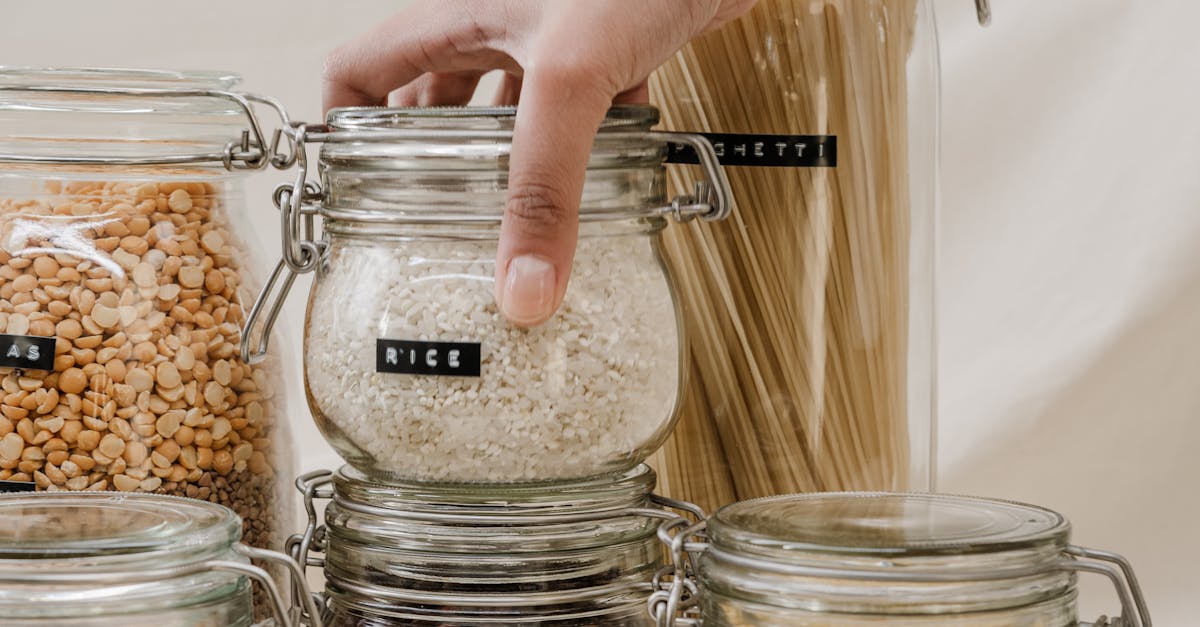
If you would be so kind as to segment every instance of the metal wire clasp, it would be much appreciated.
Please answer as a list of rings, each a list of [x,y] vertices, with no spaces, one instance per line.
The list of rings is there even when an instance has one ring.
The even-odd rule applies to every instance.
[[[703,541],[707,518],[702,509],[689,503],[672,501],[670,507],[687,512],[692,516],[676,516],[662,523],[657,532],[660,542],[666,547],[671,563],[655,574],[653,591],[647,602],[647,609],[657,627],[672,627],[676,625],[699,626],[698,589],[695,576],[697,556],[707,547]]]
[[[686,222],[698,217],[706,221],[715,221],[727,218],[733,209],[733,197],[731,187],[717,154],[709,140],[700,134],[679,132],[653,131],[648,133],[606,133],[605,137],[625,135],[632,137],[647,137],[671,144],[686,144],[696,152],[706,178],[694,183],[694,194],[675,197],[668,206],[662,208],[661,212],[672,216],[680,222]]]
[[[308,126],[302,122],[291,126],[286,133],[289,139],[290,153],[280,156],[280,162],[298,165],[294,183],[277,186],[273,197],[274,203],[279,212],[281,237],[282,255],[247,315],[240,341],[240,354],[243,361],[253,364],[261,362],[267,354],[272,330],[297,276],[315,270],[324,250],[324,243],[317,240],[315,222],[316,211],[309,204],[321,200],[321,189],[316,183],[308,180],[308,163],[306,149]]]
[[[1097,625],[1108,624],[1123,627],[1153,627],[1145,597],[1131,565],[1124,557],[1114,553],[1070,545],[1064,551],[1064,556],[1059,565],[1065,570],[1099,574],[1108,578],[1112,583],[1121,602],[1122,612],[1120,617],[1111,621],[1103,616],[1097,621]]]
[[[332,498],[332,472],[328,470],[317,470],[303,474],[296,479],[295,486],[301,492],[307,516],[307,522],[303,532],[289,537],[285,544],[285,549],[295,562],[302,573],[306,571],[307,566],[324,567],[324,558],[311,556],[310,552],[315,551],[323,553],[325,549],[324,536],[324,527],[320,522],[316,509],[316,500],[328,500]]]
[[[328,470],[317,470],[303,474],[296,479],[295,486],[301,492],[307,517],[307,521],[303,532],[289,536],[285,542],[285,550],[298,570],[299,580],[304,581],[308,566],[323,568],[325,563],[324,557],[311,554],[325,552],[325,526],[321,524],[316,508],[316,500],[328,500],[332,498],[332,472]],[[304,605],[304,610],[314,625],[319,625],[323,610],[326,606],[324,594],[320,592],[312,592],[306,588],[294,588],[294,594],[302,594],[307,596],[309,602]]]

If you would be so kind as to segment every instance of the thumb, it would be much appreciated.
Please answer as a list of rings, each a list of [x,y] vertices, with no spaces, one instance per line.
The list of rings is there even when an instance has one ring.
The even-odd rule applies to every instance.
[[[596,133],[612,101],[612,96],[594,76],[584,72],[532,69],[525,74],[515,121],[509,170],[509,193],[502,223],[496,269],[496,299],[501,312],[510,322],[522,326],[534,326],[548,320],[560,306],[565,294],[578,236],[579,208],[587,165]]]

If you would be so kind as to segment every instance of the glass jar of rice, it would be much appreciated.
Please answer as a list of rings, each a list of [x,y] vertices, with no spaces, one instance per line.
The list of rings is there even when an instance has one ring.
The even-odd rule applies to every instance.
[[[1116,587],[1123,611],[1118,619],[1102,618],[1093,625],[1150,626],[1149,613],[1131,567],[1121,556],[1069,544],[1070,524],[1061,514],[1041,507],[1005,501],[952,495],[858,492],[787,495],[748,500],[722,507],[705,522],[674,533],[674,548],[687,548],[697,563],[697,588],[678,585],[658,594],[652,606],[662,625],[700,623],[707,627],[729,627],[745,625],[785,625],[796,627],[934,626],[939,627],[1065,627],[1078,625],[1077,573],[1094,573],[1108,577]],[[667,608],[686,608],[681,617]]]
[[[320,141],[320,191],[301,180],[277,195],[286,215],[294,215],[295,227],[285,226],[284,263],[292,272],[315,270],[306,323],[305,382],[310,408],[322,432],[350,464],[372,475],[415,481],[451,483],[513,483],[570,480],[631,469],[660,445],[675,421],[685,348],[672,283],[663,266],[656,237],[671,216],[717,218],[725,213],[724,185],[709,144],[693,135],[650,133],[658,113],[650,107],[616,107],[608,114],[595,143],[582,197],[580,239],[565,304],[549,322],[530,330],[509,324],[494,305],[494,261],[505,197],[514,108],[346,109],[331,111],[326,129],[299,129],[300,143]],[[697,196],[665,200],[664,163],[670,141],[689,145],[703,156],[710,184],[698,185]],[[324,218],[319,241],[306,223],[314,212]]]

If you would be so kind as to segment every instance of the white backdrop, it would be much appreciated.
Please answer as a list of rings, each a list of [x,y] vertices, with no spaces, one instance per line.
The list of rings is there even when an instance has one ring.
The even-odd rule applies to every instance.
[[[1195,596],[1200,590],[1200,456],[1200,163],[1200,48],[1193,25],[1200,23],[1200,5],[1186,0],[993,0],[996,22],[987,31],[976,27],[970,0],[935,0],[943,37],[943,183],[940,333],[940,488],[946,491],[1014,498],[1058,508],[1074,520],[1076,541],[1125,553],[1139,569],[1160,625],[1197,625]],[[404,3],[366,0],[211,0],[201,3],[124,0],[60,2],[8,0],[0,27],[0,65],[129,66],[232,70],[244,75],[246,89],[280,97],[300,119],[318,120],[320,63],[326,51]],[[331,467],[338,462],[305,417],[298,370],[293,374],[292,405],[301,468]],[[278,254],[275,215],[268,202],[270,189],[285,176],[266,172],[249,189],[265,259]],[[299,284],[276,342],[300,346],[304,286]],[[1107,596],[1089,588],[1084,617],[1114,609]]]

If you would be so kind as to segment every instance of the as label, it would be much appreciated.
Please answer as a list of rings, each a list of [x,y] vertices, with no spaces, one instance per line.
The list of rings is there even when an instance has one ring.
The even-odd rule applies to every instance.
[[[481,366],[481,344],[469,342],[433,342],[397,340],[378,338],[377,342],[376,361],[376,371],[382,373],[446,376],[475,377],[480,376]]]
[[[0,334],[0,367],[7,367],[40,370],[53,370],[57,338],[50,337]]]

